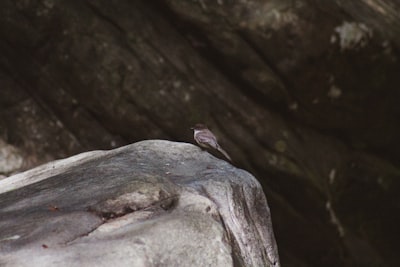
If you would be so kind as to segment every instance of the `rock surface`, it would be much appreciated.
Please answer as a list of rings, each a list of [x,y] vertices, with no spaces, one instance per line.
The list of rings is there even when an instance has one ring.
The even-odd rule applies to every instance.
[[[263,186],[273,215],[274,231],[280,250],[280,258],[282,266],[400,266],[398,253],[400,186],[400,104],[400,11],[400,0],[216,0],[185,1],[181,0],[150,1],[114,0],[16,0],[0,2],[0,178],[25,170],[42,163],[92,150],[109,149],[147,139],[165,139],[184,142],[194,142],[189,127],[197,123],[206,123],[218,137],[221,145],[232,157],[237,165],[255,175]]]
[[[262,188],[255,178],[248,173],[218,159],[190,144],[152,140],[137,143],[109,151],[93,151],[50,163],[0,181],[0,266],[111,266],[116,264],[120,266],[235,266],[279,266],[278,252],[273,233],[269,209]]]

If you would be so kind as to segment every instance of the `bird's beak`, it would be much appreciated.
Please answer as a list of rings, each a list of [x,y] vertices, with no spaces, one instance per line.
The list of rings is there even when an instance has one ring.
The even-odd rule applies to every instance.
[[[190,127],[191,130],[194,130],[194,127]]]

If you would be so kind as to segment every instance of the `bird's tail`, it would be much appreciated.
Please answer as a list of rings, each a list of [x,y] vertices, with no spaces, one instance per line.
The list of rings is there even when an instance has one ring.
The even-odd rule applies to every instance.
[[[227,158],[231,163],[232,161],[232,159],[231,158],[225,150],[224,150],[219,146],[218,145],[217,150],[225,156],[225,158]]]

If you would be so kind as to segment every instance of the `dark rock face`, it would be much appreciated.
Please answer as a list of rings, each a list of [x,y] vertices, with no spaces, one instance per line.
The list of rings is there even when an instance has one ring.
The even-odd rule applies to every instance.
[[[233,266],[233,262],[242,266],[280,266],[267,203],[260,184],[250,174],[214,157],[192,145],[165,141],[145,141],[106,152],[94,151],[51,163],[0,181],[0,261],[3,266],[104,266],[118,263],[118,266]]]
[[[399,91],[400,3],[394,0],[266,1],[257,0],[179,1],[120,1],[88,0],[84,1],[20,0],[0,2],[0,130],[0,175],[6,176],[41,163],[89,150],[111,148],[140,140],[158,138],[189,142],[193,140],[188,128],[198,122],[206,123],[216,134],[237,165],[254,173],[263,185],[274,215],[273,220],[283,266],[309,266],[400,265],[397,249],[400,177],[399,116]]]

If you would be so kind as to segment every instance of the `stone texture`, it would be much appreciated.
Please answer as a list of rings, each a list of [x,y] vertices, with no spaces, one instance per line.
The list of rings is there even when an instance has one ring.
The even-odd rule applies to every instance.
[[[84,1],[18,0],[0,2],[0,139],[4,141],[4,147],[14,147],[23,160],[21,168],[0,174],[4,176],[56,159],[95,149],[107,149],[146,139],[164,139],[193,142],[189,127],[197,123],[205,123],[216,133],[222,146],[233,158],[236,165],[253,173],[263,186],[271,207],[276,236],[280,247],[282,266],[400,266],[397,247],[400,180],[399,105],[400,66],[399,61],[399,3],[395,0],[334,0],[322,1],[300,0],[165,1],[89,0]],[[13,154],[1,154],[5,158]]]
[[[115,264],[119,266],[234,266],[234,262],[242,266],[280,266],[268,205],[260,184],[248,173],[214,157],[191,144],[162,141],[144,141],[109,151],[94,151],[50,163],[0,181],[0,262],[2,266],[109,266]]]

